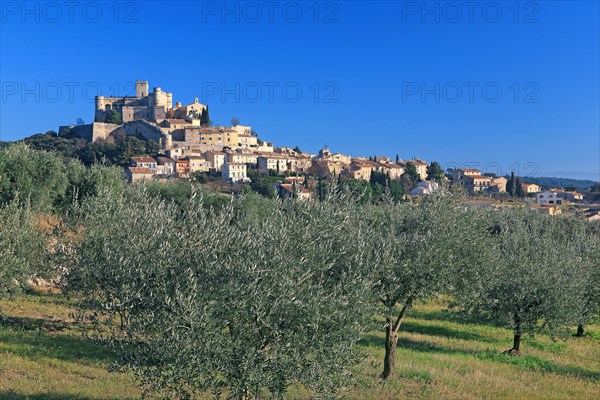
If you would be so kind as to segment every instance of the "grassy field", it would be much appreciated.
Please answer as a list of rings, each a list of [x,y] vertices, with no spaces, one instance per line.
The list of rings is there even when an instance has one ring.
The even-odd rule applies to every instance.
[[[541,336],[525,340],[522,349],[526,355],[518,358],[503,355],[502,351],[510,347],[512,339],[511,333],[505,329],[462,321],[442,303],[431,302],[415,308],[402,327],[397,354],[398,373],[394,379],[383,382],[379,378],[383,353],[383,332],[375,332],[360,344],[369,356],[357,370],[358,384],[346,393],[348,398],[357,399],[597,399],[600,392],[600,326],[589,327],[586,337],[555,341]],[[109,366],[116,356],[100,345],[84,338],[82,325],[74,321],[75,302],[57,294],[34,294],[0,301],[0,309],[5,318],[0,325],[0,399],[137,399],[141,394],[129,374],[109,371]],[[292,389],[289,398],[303,398],[301,389]]]

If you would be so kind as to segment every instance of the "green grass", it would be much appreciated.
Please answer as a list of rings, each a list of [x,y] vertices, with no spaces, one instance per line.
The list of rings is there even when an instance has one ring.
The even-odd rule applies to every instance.
[[[397,351],[397,373],[392,380],[382,381],[378,377],[382,367],[384,332],[373,332],[358,344],[367,355],[361,364],[353,369],[357,383],[342,393],[351,399],[596,399],[600,390],[600,326],[587,327],[586,337],[555,340],[541,335],[524,340],[522,345],[523,357],[512,357],[501,353],[512,345],[511,332],[500,327],[479,323],[447,310],[444,303],[437,301],[416,307],[402,326]],[[99,344],[84,337],[85,327],[74,319],[76,302],[57,294],[23,295],[0,303],[0,309],[4,317],[0,325],[0,399],[74,399],[136,399],[141,395],[131,375],[123,372],[109,372],[109,367],[117,356]],[[297,399],[306,397],[304,390],[294,387],[286,397]]]

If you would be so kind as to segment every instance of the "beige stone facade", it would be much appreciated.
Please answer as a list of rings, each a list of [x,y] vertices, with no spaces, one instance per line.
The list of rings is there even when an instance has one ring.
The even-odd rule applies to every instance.
[[[523,193],[528,194],[541,192],[541,187],[535,184],[527,183],[523,183],[521,187],[522,187]]]
[[[143,167],[128,167],[125,172],[126,178],[129,183],[134,183],[146,180],[150,180],[153,179],[155,171],[149,168]]]
[[[215,170],[216,171],[221,171],[221,169],[223,165],[226,161],[226,153],[219,151],[208,151],[204,153],[204,155],[205,159],[211,163],[211,167],[210,168]]]

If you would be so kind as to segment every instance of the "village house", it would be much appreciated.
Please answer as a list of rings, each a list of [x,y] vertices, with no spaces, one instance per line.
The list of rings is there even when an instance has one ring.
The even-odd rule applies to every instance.
[[[258,157],[258,155],[251,150],[245,149],[240,148],[235,151],[227,153],[226,160],[227,158],[227,162],[240,163],[248,164],[256,166]]]
[[[267,153],[261,153],[257,158],[257,167],[260,172],[265,173],[269,173],[270,170],[278,174],[285,173],[288,169],[287,157],[274,153],[269,154]]]
[[[153,179],[154,174],[154,170],[146,167],[135,167],[131,166],[126,169],[125,173],[128,183],[134,183],[145,180],[149,180]]]
[[[234,183],[241,182],[248,182],[251,180],[247,176],[247,168],[246,164],[240,163],[236,163],[226,162],[222,168],[222,178],[226,181]]]
[[[175,107],[167,111],[167,116],[174,119],[193,120],[200,120],[203,112],[207,109],[207,106],[200,103],[198,98],[195,98],[193,103],[183,106],[181,102],[176,102]]]
[[[452,178],[453,182],[458,183],[463,183],[464,185],[463,177],[465,176],[482,175],[481,171],[479,169],[465,168],[457,168],[452,171]]]
[[[356,160],[358,159],[353,159],[350,165],[342,170],[342,175],[347,178],[357,180],[361,180],[370,181],[372,169],[372,166],[367,163],[361,162]]]
[[[204,158],[211,163],[211,169],[213,169],[218,172],[220,172],[223,165],[226,161],[227,154],[225,152],[219,151],[208,151],[204,153]]]
[[[169,176],[175,174],[175,160],[165,156],[160,155],[155,158],[157,163],[156,170],[157,175],[165,176]]]
[[[521,186],[524,194],[528,194],[537,193],[541,191],[541,187],[535,184],[529,183],[523,183]]]
[[[233,129],[222,127],[186,127],[184,134],[184,141],[186,145],[203,145],[227,147],[234,149],[238,147],[238,132]]]
[[[414,157],[411,161],[415,166],[421,180],[426,180],[427,176],[427,166],[428,166],[427,162],[421,159],[415,158]]]
[[[258,144],[258,146],[256,148],[256,152],[269,153],[273,153],[274,151],[273,143],[269,142],[261,141],[259,139]]]
[[[143,157],[131,157],[130,160],[130,165],[133,167],[139,167],[148,168],[154,170],[156,169],[157,165],[157,161],[152,157],[145,156]]]
[[[342,163],[339,161],[334,161],[327,159],[317,159],[313,160],[312,164],[309,170],[310,174],[317,176],[323,177],[330,176],[336,176],[342,173],[342,171],[347,165]]]
[[[186,127],[193,126],[194,122],[190,123],[184,119],[166,119],[157,124],[160,128],[168,133],[173,134],[171,135],[176,136],[184,131]],[[198,125],[199,127],[199,120]]]
[[[175,160],[175,170],[177,175],[181,177],[189,177],[190,171],[190,163],[188,158],[181,158]]]
[[[486,192],[490,189],[492,181],[490,177],[482,175],[464,175],[462,178],[463,184],[466,189],[469,193],[482,192]]]
[[[318,151],[320,152],[315,156],[315,160],[325,160],[343,164],[351,164],[351,157],[347,155],[344,155],[340,153],[332,153],[328,147],[325,147]]]
[[[423,182],[419,182],[417,187],[410,192],[411,195],[416,196],[423,196],[431,194],[432,192],[436,190],[439,186],[437,183],[429,181],[421,181]]]
[[[391,163],[392,161],[390,157],[388,156],[373,156],[372,158],[374,162],[385,163]]]
[[[305,173],[311,168],[312,164],[312,157],[308,155],[300,154],[295,155],[297,156],[286,156],[287,164],[288,171],[295,173]]]
[[[258,146],[258,138],[255,136],[251,134],[240,134],[238,131],[238,146],[242,148],[256,149]]]
[[[275,182],[275,190],[280,198],[289,198],[294,197],[301,200],[307,200],[313,197],[313,192],[302,185],[296,182],[289,183]]]
[[[192,174],[198,172],[209,172],[211,168],[212,164],[205,157],[201,156],[190,156],[186,157],[189,163],[189,173]]]
[[[297,156],[298,153],[296,151],[289,147],[279,147],[274,150],[276,153],[291,156]]]
[[[229,128],[235,130],[238,132],[238,135],[253,135],[253,131],[251,126],[237,125],[234,125]],[[254,137],[256,137],[255,134]]]
[[[283,183],[294,184],[294,183],[298,185],[304,185],[305,179],[305,177],[303,176],[288,176],[290,177],[286,177],[283,179]]]
[[[553,205],[562,204],[564,199],[560,197],[558,192],[552,191],[543,191],[545,192],[538,193],[536,196],[536,201],[538,205],[549,205],[547,204]]]
[[[405,172],[405,168],[401,166],[398,164],[390,162],[380,162],[378,161],[381,166],[381,172],[382,172],[388,175],[390,179],[394,180],[398,180]]]
[[[506,192],[507,179],[503,177],[492,177],[491,180],[489,191],[491,192],[498,193],[502,193]]]
[[[404,167],[397,164],[385,161],[379,162],[369,160],[362,158],[352,158],[350,165],[344,167],[342,171],[342,175],[351,179],[361,179],[369,181],[373,172],[379,172],[388,175],[391,180],[398,180],[405,171]]]

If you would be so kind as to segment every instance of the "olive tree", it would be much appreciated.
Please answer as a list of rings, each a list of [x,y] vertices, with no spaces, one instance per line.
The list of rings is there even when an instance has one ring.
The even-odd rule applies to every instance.
[[[21,200],[22,204],[29,203],[33,209],[45,212],[50,211],[64,196],[68,184],[65,165],[61,156],[55,153],[29,149],[25,144],[17,143],[0,149],[0,203],[7,203],[17,198]]]
[[[374,311],[368,300],[373,284],[369,277],[371,253],[364,238],[371,236],[360,208],[347,201],[307,202],[292,200],[276,202],[269,216],[242,218],[234,203],[218,209],[205,209],[200,196],[194,197],[182,212],[174,205],[148,197],[143,190],[134,188],[115,202],[89,201],[79,219],[84,239],[80,242],[70,279],[71,288],[95,300],[101,311],[117,321],[114,339],[121,340],[125,363],[134,370],[145,388],[159,391],[170,397],[184,397],[200,392],[231,398],[282,397],[290,385],[298,383],[316,392],[331,393],[350,377],[348,368],[359,357],[354,345],[365,334]]]
[[[585,220],[576,218],[562,218],[564,237],[568,238],[570,245],[574,247],[575,257],[572,263],[572,267],[577,271],[577,275],[581,278],[581,286],[579,289],[582,299],[582,303],[578,309],[580,313],[577,322],[577,330],[575,336],[580,337],[584,335],[585,325],[596,320],[600,312],[600,226],[595,223],[591,223]]]
[[[34,275],[42,270],[45,253],[45,241],[42,233],[35,225],[34,216],[27,204],[21,205],[18,196],[7,205],[0,205],[0,297],[21,291],[27,279]]]
[[[399,205],[389,202],[374,212],[378,232],[373,241],[376,263],[375,268],[378,272],[378,284],[375,289],[375,298],[383,304],[386,317],[385,328],[386,332],[384,364],[382,378],[386,379],[395,373],[395,353],[400,328],[404,318],[414,303],[449,291],[451,282],[462,266],[481,256],[480,247],[485,250],[485,246],[477,246],[478,240],[483,237],[469,212],[461,205],[463,198],[460,194],[450,192],[444,188],[440,188],[419,205]],[[394,315],[395,306],[401,307]]]
[[[566,331],[565,327],[576,322],[583,302],[582,292],[585,282],[585,277],[578,273],[576,266],[580,259],[576,249],[577,238],[564,233],[559,219],[544,215],[532,210],[521,208],[497,210],[492,217],[496,220],[489,229],[494,237],[496,255],[479,266],[480,275],[473,277],[473,286],[465,285],[459,295],[461,302],[466,309],[485,318],[502,323],[513,331],[513,347],[505,352],[511,355],[521,355],[521,342],[523,335],[544,332],[555,335]]]

